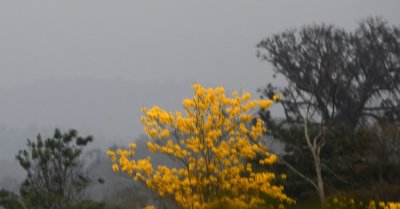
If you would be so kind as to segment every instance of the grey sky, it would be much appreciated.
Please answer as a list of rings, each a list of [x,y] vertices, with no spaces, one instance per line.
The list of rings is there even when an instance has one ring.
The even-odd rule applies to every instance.
[[[0,88],[10,88],[45,78],[77,78],[108,79],[121,78],[129,80],[152,81],[166,81],[185,82],[194,80],[208,84],[223,84],[235,87],[253,88],[264,84],[270,75],[267,71],[268,64],[260,62],[255,56],[255,44],[268,35],[288,28],[310,23],[328,22],[350,28],[355,27],[356,21],[370,15],[381,15],[394,24],[400,24],[400,0],[382,1],[365,0],[353,1],[344,0],[326,1],[278,1],[256,0],[180,0],[112,1],[108,0],[58,1],[0,1]]]
[[[24,140],[42,130],[50,130],[54,127],[74,128],[103,138],[102,144],[124,143],[136,137],[142,129],[139,121],[141,105],[149,106],[155,104],[174,110],[178,108],[182,98],[191,94],[190,83],[195,80],[205,85],[224,85],[230,89],[243,87],[247,90],[253,92],[271,80],[270,65],[257,59],[255,45],[264,37],[291,27],[298,27],[305,24],[326,22],[342,26],[348,29],[354,28],[359,20],[372,15],[384,16],[391,24],[400,25],[400,0],[385,1],[367,0],[350,1],[346,0],[324,1],[319,0],[287,1],[247,0],[128,0],[114,1],[109,0],[25,1],[0,0],[0,153],[9,152],[12,159],[16,148],[23,146]],[[11,140],[20,140],[12,150],[8,148]]]

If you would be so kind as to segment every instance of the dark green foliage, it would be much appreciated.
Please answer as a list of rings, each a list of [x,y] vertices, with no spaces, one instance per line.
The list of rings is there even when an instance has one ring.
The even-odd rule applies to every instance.
[[[39,134],[35,141],[28,140],[26,149],[20,151],[16,157],[22,167],[27,173],[27,177],[20,187],[20,193],[23,201],[28,208],[64,209],[69,207],[73,203],[81,198],[85,189],[91,181],[85,174],[82,169],[80,156],[84,147],[94,139],[90,136],[84,138],[79,136],[76,130],[71,130],[65,133],[61,133],[60,129],[56,129],[52,138],[43,139]]]
[[[342,145],[337,156],[341,156],[341,161],[335,161],[333,168],[337,170],[340,175],[351,181],[351,184],[341,184],[348,191],[352,191],[352,195],[362,198],[366,198],[389,201],[400,200],[400,168],[400,122],[393,122],[384,121],[369,128],[358,129],[353,139],[341,144]]]
[[[276,74],[285,78],[289,85],[284,86],[275,86],[270,84],[259,90],[262,97],[270,98],[278,91],[284,95],[280,103],[285,111],[285,118],[278,122],[270,117],[269,112],[260,111],[260,116],[266,123],[270,135],[284,143],[285,151],[284,159],[308,177],[315,179],[314,165],[304,137],[304,115],[308,108],[316,111],[317,119],[309,122],[310,135],[314,136],[320,131],[324,132],[321,148],[322,173],[328,194],[343,192],[366,197],[367,193],[373,198],[392,197],[399,191],[400,173],[400,136],[399,132],[400,100],[400,27],[391,26],[381,18],[369,18],[362,21],[355,31],[350,32],[332,25],[310,25],[297,30],[288,30],[265,39],[257,45],[259,58],[270,62],[273,66]],[[298,198],[309,198],[313,191],[306,181],[293,173],[281,164],[273,168],[280,172],[288,172],[288,179],[285,189],[291,195]],[[376,189],[380,184],[382,190]]]
[[[7,209],[22,209],[24,208],[23,205],[20,200],[18,196],[18,195],[15,194],[11,192],[7,191],[3,189],[1,189],[0,192],[0,205],[6,208]]]

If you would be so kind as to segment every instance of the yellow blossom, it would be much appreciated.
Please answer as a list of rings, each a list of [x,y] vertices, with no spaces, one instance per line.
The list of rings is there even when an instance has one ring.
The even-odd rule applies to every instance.
[[[268,152],[263,142],[265,130],[263,121],[259,119],[254,120],[252,113],[258,106],[265,109],[273,105],[273,100],[250,100],[251,95],[245,91],[241,94],[234,91],[231,97],[225,95],[224,87],[210,88],[204,88],[198,84],[193,84],[194,96],[183,101],[184,112],[171,113],[157,106],[142,109],[143,113],[141,120],[150,139],[146,146],[153,152],[160,153],[173,159],[178,164],[175,168],[161,165],[154,168],[150,157],[143,159],[132,159],[136,148],[134,144],[129,145],[129,150],[120,149],[115,152],[107,152],[114,163],[113,168],[114,172],[120,170],[130,175],[136,180],[142,181],[151,189],[155,191],[161,196],[171,197],[180,208],[206,208],[221,201],[244,208],[262,205],[267,206],[271,203],[265,201],[265,196],[280,203],[280,209],[285,204],[295,203],[292,199],[286,196],[281,185],[274,185],[275,174],[269,171],[256,171],[248,161],[253,159],[258,155],[264,156],[263,163],[274,164],[277,160],[277,156]],[[281,178],[287,178],[282,173]]]
[[[117,164],[113,164],[112,167],[112,168],[114,172],[118,172],[119,170],[119,168]]]
[[[281,94],[277,94],[273,96],[273,101],[275,102],[279,100],[280,100],[281,96]]]

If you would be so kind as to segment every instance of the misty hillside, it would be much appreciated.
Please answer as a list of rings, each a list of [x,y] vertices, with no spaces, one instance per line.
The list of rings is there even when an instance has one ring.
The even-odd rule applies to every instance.
[[[137,83],[118,80],[106,81],[84,80],[42,80],[29,85],[7,90],[0,90],[0,188],[4,188],[18,193],[18,185],[24,178],[25,174],[15,159],[18,150],[25,148],[27,139],[35,139],[38,133],[45,137],[50,136],[53,132],[55,127],[59,127],[65,131],[71,128],[77,129],[80,135],[93,135],[95,140],[87,149],[99,148],[103,150],[114,144],[122,146],[134,141],[142,132],[143,127],[139,119],[141,115],[140,110],[142,106],[149,106],[160,104],[171,110],[179,110],[182,97],[191,95],[190,84],[176,83]],[[100,199],[107,195],[103,192],[114,192],[113,188],[122,185],[128,187],[133,183],[130,178],[116,176],[111,169],[109,160],[104,155],[104,151],[97,150],[96,154],[98,161],[93,161],[89,165],[94,178],[96,173],[101,173],[103,177],[107,179],[106,183],[95,189],[89,189],[88,195],[96,199]],[[139,152],[138,157],[146,155]],[[108,181],[110,184],[111,188],[106,187]]]
[[[25,174],[23,170],[16,161],[12,161],[0,160],[0,168],[1,166],[0,173],[0,189],[3,188],[13,192],[18,192],[19,190],[19,185],[25,176]]]
[[[116,80],[105,81],[87,80],[42,80],[29,85],[7,90],[0,91],[0,159],[14,159],[17,150],[24,146],[26,139],[35,137],[39,133],[45,135],[52,132],[56,126],[64,130],[73,128],[78,130],[81,135],[94,134],[95,140],[94,147],[107,147],[112,144],[126,144],[131,141],[142,132],[143,127],[140,123],[141,106],[161,105],[169,110],[179,110],[182,98],[186,97],[191,95],[190,83],[139,83]]]
[[[74,128],[82,135],[93,135],[95,139],[94,147],[107,147],[113,144],[126,144],[130,142],[136,137],[143,133],[143,127],[140,121],[141,107],[148,107],[158,105],[168,110],[173,111],[181,110],[181,100],[192,95],[191,82],[183,83],[167,82],[163,83],[147,82],[138,82],[119,80],[101,80],[81,79],[75,80],[53,79],[38,81],[32,84],[6,90],[0,90],[0,159],[13,160],[17,151],[25,145],[27,138],[34,138],[39,133],[45,136],[52,133],[57,126],[63,130]],[[248,91],[255,91],[255,89],[248,89]],[[7,142],[7,147],[3,145]]]

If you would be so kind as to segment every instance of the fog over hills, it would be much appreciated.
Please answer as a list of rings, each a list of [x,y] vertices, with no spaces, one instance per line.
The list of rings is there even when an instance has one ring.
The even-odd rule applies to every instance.
[[[84,79],[74,80],[46,79],[24,86],[7,90],[0,90],[0,186],[16,192],[18,191],[18,185],[23,179],[25,174],[15,159],[18,150],[25,148],[27,138],[34,139],[39,132],[43,137],[51,136],[55,128],[59,127],[63,132],[71,128],[77,129],[81,135],[93,135],[95,140],[88,148],[89,150],[99,148],[98,154],[102,159],[101,163],[91,165],[96,170],[102,169],[104,173],[112,172],[103,151],[114,145],[125,145],[133,141],[142,133],[143,127],[140,121],[141,107],[159,104],[170,110],[179,110],[181,99],[191,95],[190,83],[142,83],[119,80],[90,80]],[[101,194],[95,194],[98,198]]]
[[[141,107],[159,104],[170,110],[180,110],[181,99],[191,95],[190,83],[186,84],[180,83],[138,83],[119,80],[108,81],[92,80],[85,80],[45,80],[26,86],[5,91],[0,91],[0,152],[0,187],[14,192],[18,192],[19,185],[25,177],[25,173],[14,158],[19,149],[25,148],[27,138],[34,140],[38,132],[44,137],[51,136],[55,127],[60,127],[63,132],[73,127],[78,130],[81,135],[93,135],[95,140],[88,148],[84,156],[86,166],[85,169],[94,181],[87,191],[88,197],[99,200],[110,199],[109,202],[118,202],[122,204],[132,204],[132,199],[127,200],[117,194],[124,193],[128,188],[137,191],[133,197],[136,202],[135,207],[143,207],[155,197],[152,192],[141,184],[133,181],[130,177],[123,175],[115,175],[111,168],[111,163],[104,151],[114,145],[122,146],[134,141],[138,142],[137,158],[141,158],[150,154],[146,148],[146,138],[141,134],[143,127],[140,123]],[[162,162],[168,165],[173,165],[164,157],[154,155],[154,161],[158,164]],[[105,180],[104,184],[95,183],[97,178],[101,178]]]
[[[0,92],[0,145],[0,159],[13,159],[16,151],[24,145],[28,137],[33,139],[39,132],[45,136],[50,134],[56,126],[64,130],[75,128],[83,135],[92,134],[95,138],[94,147],[107,147],[113,144],[126,144],[142,133],[143,127],[140,123],[141,106],[150,106],[158,104],[172,111],[179,110],[182,98],[190,96],[191,92],[190,83],[141,83],[118,80],[107,81],[103,80],[59,80],[44,80],[28,85]]]
[[[50,135],[57,126],[65,131],[71,128],[77,129],[81,135],[94,135],[95,141],[92,146],[104,148],[114,144],[124,145],[130,142],[139,135],[143,133],[143,127],[140,121],[141,107],[150,107],[154,105],[158,105],[170,111],[182,111],[181,103],[182,99],[192,96],[191,82],[164,82],[139,82],[119,80],[61,79],[47,79],[7,90],[0,90],[0,159],[13,159],[18,149],[24,147],[27,138],[34,138],[39,132],[44,136]],[[241,90],[241,86],[227,88],[227,90],[235,88]],[[244,90],[255,92],[256,88]]]

